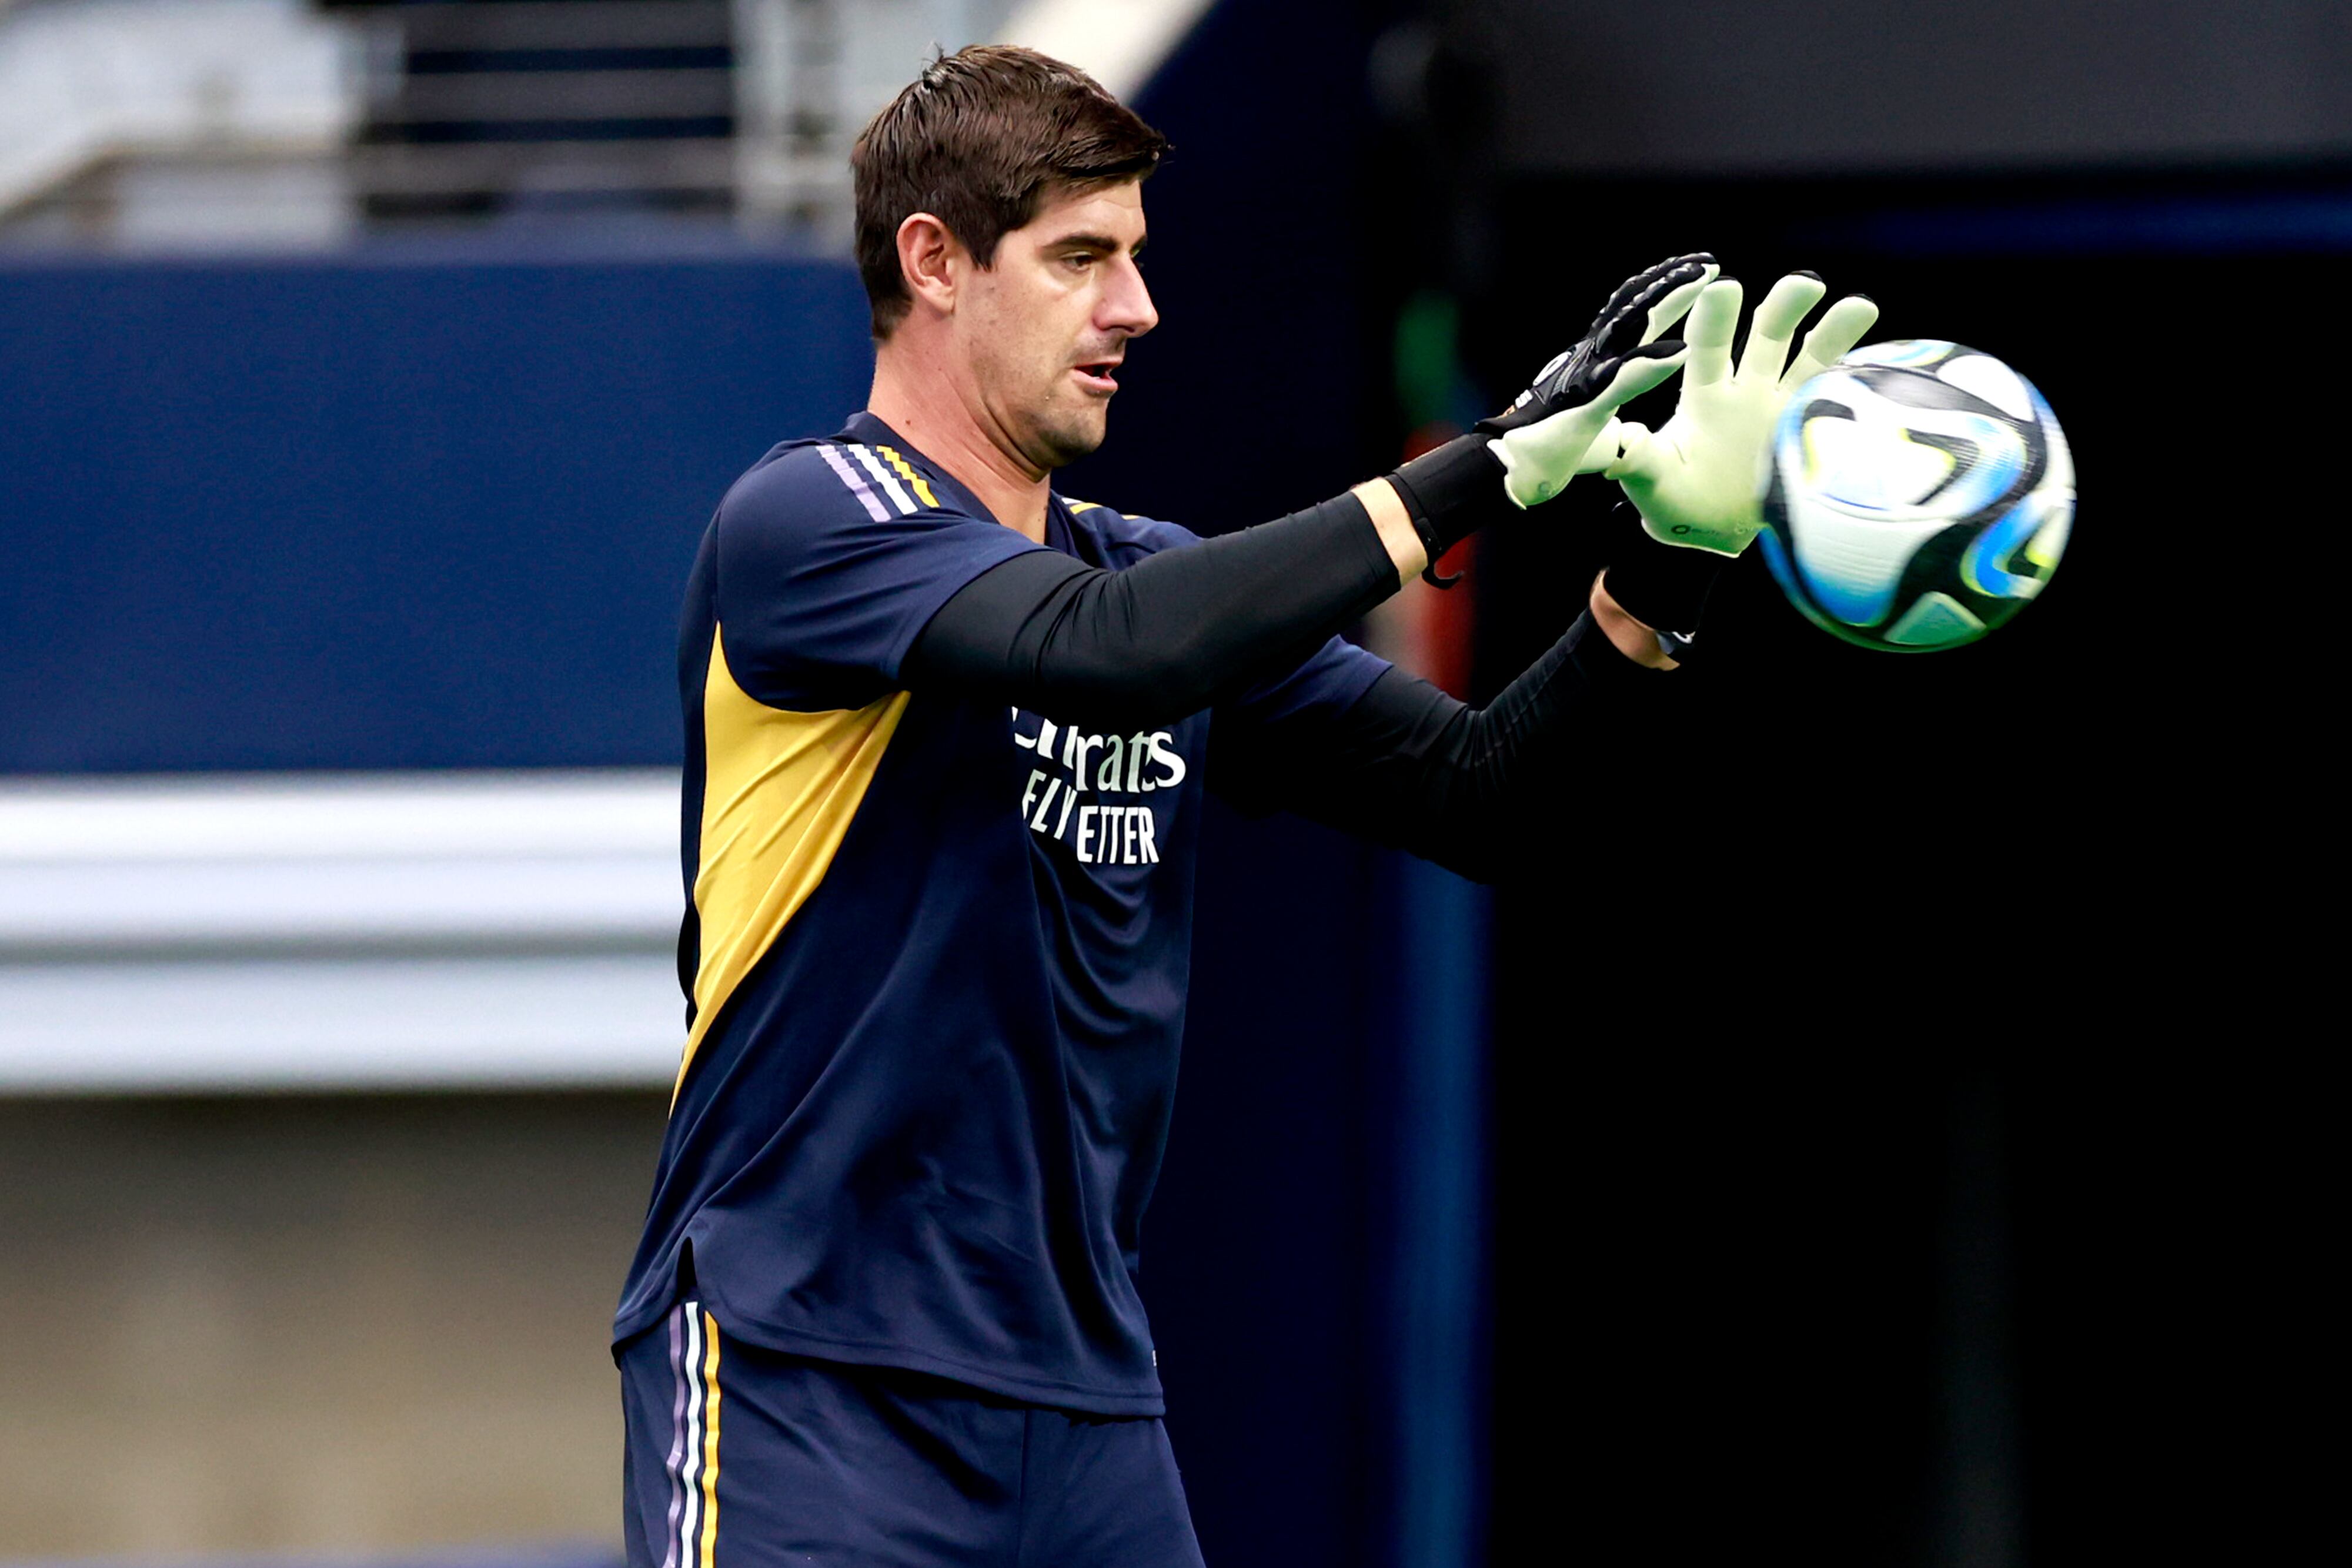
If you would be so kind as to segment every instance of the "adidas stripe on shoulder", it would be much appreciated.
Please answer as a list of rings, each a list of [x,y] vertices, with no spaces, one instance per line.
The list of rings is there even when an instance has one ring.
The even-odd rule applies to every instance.
[[[859,501],[871,517],[878,522],[893,516],[908,516],[920,509],[940,507],[940,500],[925,477],[891,446],[827,442],[817,447],[827,465]]]

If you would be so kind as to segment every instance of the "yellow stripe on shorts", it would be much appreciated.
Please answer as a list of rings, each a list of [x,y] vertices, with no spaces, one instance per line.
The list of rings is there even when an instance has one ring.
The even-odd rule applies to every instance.
[[[707,1408],[704,1428],[705,1459],[701,1479],[704,1499],[698,1554],[699,1568],[713,1568],[719,1517],[718,1486],[719,1468],[720,1388],[718,1375],[720,1357],[719,1329],[714,1317],[706,1312],[704,1315],[706,1345],[704,1377]]]

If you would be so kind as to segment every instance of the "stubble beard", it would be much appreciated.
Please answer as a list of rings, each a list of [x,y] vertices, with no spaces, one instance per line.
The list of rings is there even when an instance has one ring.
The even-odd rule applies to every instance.
[[[1035,425],[1035,438],[1040,449],[1041,465],[1050,469],[1064,466],[1093,453],[1102,444],[1107,434],[1107,409],[1050,410]]]
[[[1106,403],[1089,407],[1069,407],[1048,398],[1030,423],[1030,460],[1045,469],[1065,468],[1100,446],[1110,424],[1110,411]]]

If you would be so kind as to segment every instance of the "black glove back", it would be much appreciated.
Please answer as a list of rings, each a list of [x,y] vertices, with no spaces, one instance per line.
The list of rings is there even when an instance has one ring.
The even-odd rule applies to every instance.
[[[1614,372],[1619,361],[1640,350],[1654,335],[1651,313],[1670,293],[1703,280],[1717,258],[1701,251],[1660,262],[1621,285],[1593,320],[1583,339],[1545,366],[1531,386],[1501,414],[1480,422],[1475,430],[1492,435],[1539,421],[1560,410],[1590,402]]]

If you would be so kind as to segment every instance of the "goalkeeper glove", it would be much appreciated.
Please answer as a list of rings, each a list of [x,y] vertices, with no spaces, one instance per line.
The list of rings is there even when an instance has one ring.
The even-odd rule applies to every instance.
[[[1578,472],[1597,472],[1619,455],[1620,445],[1601,439],[1619,425],[1614,414],[1622,405],[1667,379],[1682,361],[1683,344],[1660,338],[1682,318],[1718,270],[1713,256],[1700,253],[1664,261],[1628,280],[1616,290],[1579,342],[1546,365],[1532,385],[1501,414],[1479,423],[1474,432],[1411,461],[1391,476],[1429,556],[1424,578],[1442,586],[1455,580],[1435,576],[1435,560],[1454,542],[1511,508],[1523,509],[1555,497]]]
[[[1604,434],[1619,449],[1601,471],[1618,481],[1641,518],[1642,532],[1612,564],[1608,591],[1633,618],[1665,631],[1694,627],[1707,588],[1721,562],[1740,553],[1762,526],[1760,503],[1773,427],[1794,390],[1852,350],[1878,317],[1878,307],[1864,296],[1849,296],[1829,308],[1790,362],[1790,350],[1797,327],[1827,290],[1817,276],[1799,272],[1776,282],[1754,312],[1746,346],[1734,371],[1730,351],[1742,302],[1741,286],[1732,278],[1710,283],[1701,292],[1686,323],[1687,360],[1675,413],[1655,433],[1633,421]]]

